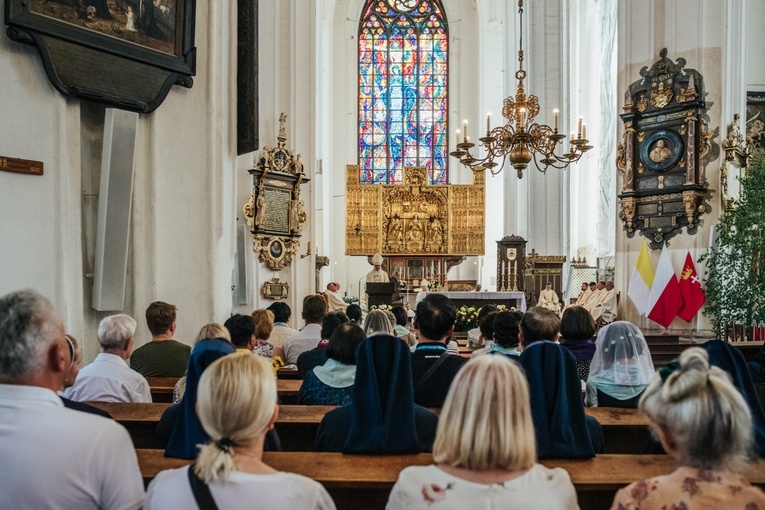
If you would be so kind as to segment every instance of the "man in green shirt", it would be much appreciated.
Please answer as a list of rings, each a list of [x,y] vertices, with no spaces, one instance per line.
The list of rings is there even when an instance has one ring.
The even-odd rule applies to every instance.
[[[190,346],[174,340],[173,335],[176,329],[176,306],[164,302],[158,301],[150,304],[146,311],[146,321],[152,336],[152,341],[135,350],[130,359],[131,368],[145,377],[180,377],[185,375],[189,355],[191,350]]]

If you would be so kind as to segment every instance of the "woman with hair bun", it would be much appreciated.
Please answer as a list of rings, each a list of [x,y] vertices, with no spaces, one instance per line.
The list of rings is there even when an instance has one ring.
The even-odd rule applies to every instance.
[[[187,508],[203,508],[201,502],[205,496],[212,499],[216,508],[234,509],[257,508],[264,509],[334,509],[335,505],[327,492],[319,483],[300,475],[277,471],[262,461],[265,434],[273,427],[278,415],[276,382],[271,365],[266,359],[258,356],[224,356],[216,361],[202,374],[197,392],[198,412],[201,422],[211,441],[203,446],[195,463],[190,466],[161,472],[149,485],[144,510]]]
[[[684,350],[679,360],[661,369],[653,378],[640,400],[639,408],[651,420],[653,429],[668,454],[677,460],[680,466],[673,473],[634,483],[618,492],[611,509],[682,509],[711,508],[748,510],[765,507],[765,492],[751,485],[740,473],[750,459],[753,435],[751,414],[747,403],[730,381],[729,376],[718,367],[710,367],[707,352],[700,348],[695,347]]]

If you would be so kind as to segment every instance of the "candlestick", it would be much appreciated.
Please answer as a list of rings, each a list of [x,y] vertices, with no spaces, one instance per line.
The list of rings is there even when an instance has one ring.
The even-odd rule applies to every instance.
[[[553,110],[554,120],[554,129],[557,133],[558,129],[559,111],[557,108]]]
[[[527,117],[527,112],[525,108],[521,108],[520,111],[520,128],[525,130]]]
[[[308,241],[307,246],[307,252],[311,253],[311,241]]]
[[[583,120],[582,116],[579,116],[578,119],[578,124],[577,133],[579,138],[583,137],[582,136],[582,130]]]
[[[583,123],[582,130],[582,137],[583,139],[587,139],[587,127],[586,123]]]
[[[491,129],[491,112],[488,112],[487,115],[487,122],[486,120],[487,126],[487,136]]]
[[[468,121],[469,120],[465,119],[463,121],[463,134],[466,140],[467,140],[468,126]]]
[[[458,128],[456,131],[456,142],[458,146],[461,143],[460,138],[461,131]]]

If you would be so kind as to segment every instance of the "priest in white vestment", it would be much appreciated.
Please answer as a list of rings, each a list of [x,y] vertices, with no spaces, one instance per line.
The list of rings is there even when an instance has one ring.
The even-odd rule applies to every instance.
[[[372,257],[373,270],[368,273],[366,277],[366,282],[379,283],[389,283],[389,278],[387,272],[383,271],[381,267],[383,262],[383,257],[378,253]]]
[[[331,312],[339,311],[341,312],[345,312],[348,305],[341,297],[338,292],[340,288],[339,284],[335,282],[331,282],[327,285],[325,294],[327,297],[328,311]]]
[[[420,289],[417,293],[415,303],[418,304],[423,300],[424,300],[427,295],[429,291],[429,283],[427,279],[423,279],[420,283]]]
[[[581,291],[577,298],[575,305],[579,306],[583,306],[590,298],[593,292],[589,288],[588,284],[586,282],[582,282]]]
[[[591,311],[593,318],[597,323],[600,319],[601,324],[608,324],[614,321],[617,316],[617,310],[616,293],[613,282],[610,281],[605,283],[605,288],[602,290],[598,304]]]
[[[586,309],[592,313],[595,307],[600,304],[601,300],[605,298],[605,282],[599,282],[594,290],[592,290],[592,283],[591,286],[592,294],[589,300],[583,305]]]
[[[548,309],[556,313],[556,314],[560,312],[559,298],[556,292],[552,288],[552,283],[548,282],[545,289],[541,291],[539,300],[537,306]]]

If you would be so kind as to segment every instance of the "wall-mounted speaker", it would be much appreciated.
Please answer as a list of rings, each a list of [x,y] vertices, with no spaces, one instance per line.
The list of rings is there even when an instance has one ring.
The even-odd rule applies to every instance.
[[[104,133],[104,144],[102,154],[94,267],[93,292],[93,308],[100,311],[123,311],[126,285],[133,182],[133,172],[138,114],[108,107],[105,114]]]
[[[246,257],[249,233],[245,225],[237,225],[237,286],[236,290],[237,302],[240,305],[248,305],[247,282]]]

